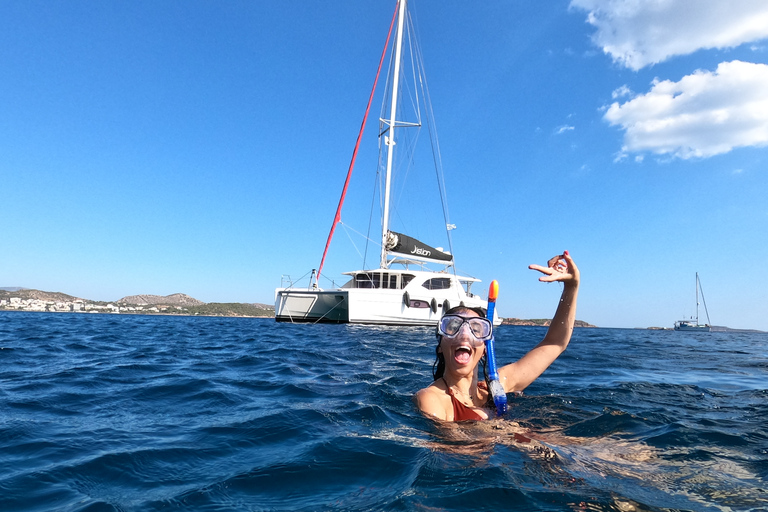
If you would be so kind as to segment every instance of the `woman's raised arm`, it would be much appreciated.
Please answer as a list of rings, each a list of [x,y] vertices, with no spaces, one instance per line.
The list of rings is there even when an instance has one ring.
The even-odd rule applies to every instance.
[[[563,282],[564,288],[557,309],[549,328],[544,338],[541,342],[518,361],[500,368],[499,373],[500,380],[506,392],[521,391],[538,378],[567,347],[571,338],[576,317],[576,308],[580,274],[568,251],[549,260],[547,267],[531,264],[529,268],[545,274],[538,279],[543,282]]]

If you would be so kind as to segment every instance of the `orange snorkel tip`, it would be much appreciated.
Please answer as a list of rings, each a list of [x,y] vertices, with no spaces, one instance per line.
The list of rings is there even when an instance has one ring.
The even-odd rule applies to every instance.
[[[494,280],[490,283],[490,284],[488,296],[488,301],[493,301],[494,303],[498,296],[499,286],[498,281]]]

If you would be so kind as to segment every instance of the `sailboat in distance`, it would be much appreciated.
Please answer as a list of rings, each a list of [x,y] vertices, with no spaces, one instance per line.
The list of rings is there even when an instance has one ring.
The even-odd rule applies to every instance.
[[[680,331],[694,331],[711,332],[711,321],[710,323],[708,312],[701,287],[698,273],[696,273],[696,314],[695,318],[688,320],[680,320],[675,322],[674,329]],[[701,298],[704,305],[705,311],[707,318],[707,324],[699,324],[699,294],[701,291]]]
[[[301,287],[291,282],[275,291],[275,317],[277,321],[298,322],[353,323],[387,325],[435,325],[444,312],[454,306],[485,307],[487,301],[471,292],[471,286],[480,279],[457,275],[451,247],[450,230],[455,227],[448,219],[439,153],[420,52],[406,0],[400,0],[397,5],[365,115],[366,120],[382,66],[394,30],[385,98],[379,125],[380,172],[381,231],[371,241],[380,247],[378,267],[344,272],[349,280],[341,287],[322,288],[319,282],[328,249],[337,225],[365,124],[364,120],[357,141],[342,194],[319,267],[312,270],[309,284]],[[397,168],[406,167],[399,161],[413,156],[406,148],[410,139],[406,136],[407,130],[418,130],[422,125],[422,115],[428,125],[433,157],[431,173],[438,171],[438,183],[449,250],[431,246],[391,228],[392,212],[393,173],[395,158],[399,157]],[[414,119],[407,118],[401,103],[409,103],[417,114]],[[409,60],[413,82],[407,82],[404,61]],[[494,323],[499,324],[501,320],[495,317]],[[399,102],[406,96],[409,102]],[[440,214],[427,211],[426,215]]]

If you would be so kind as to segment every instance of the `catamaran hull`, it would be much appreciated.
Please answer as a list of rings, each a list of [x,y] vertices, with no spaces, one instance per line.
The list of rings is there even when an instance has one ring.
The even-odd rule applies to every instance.
[[[275,317],[277,321],[300,323],[308,322],[313,323],[347,323],[349,318],[348,311],[348,302],[347,291],[339,290],[324,291],[316,290],[299,291],[295,290],[277,290],[275,301]]]
[[[675,324],[674,330],[681,331],[692,331],[707,332],[711,332],[711,327],[708,325],[703,325],[687,323],[681,323],[679,322]]]
[[[313,290],[301,291],[288,289],[276,290],[275,308],[276,321],[298,323],[342,323],[415,326],[434,326],[447,309],[463,304],[469,307],[486,307],[486,302],[477,297],[458,297],[454,294],[440,293],[426,294],[422,297],[411,297],[400,290],[343,289],[329,290]]]

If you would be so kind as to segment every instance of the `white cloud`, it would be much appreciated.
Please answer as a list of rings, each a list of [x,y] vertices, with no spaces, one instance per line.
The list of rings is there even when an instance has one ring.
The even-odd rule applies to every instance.
[[[617,99],[623,97],[631,97],[633,94],[631,90],[628,86],[624,85],[622,85],[622,86],[612,92],[612,99]]]
[[[715,72],[700,70],[684,77],[678,82],[655,80],[649,92],[640,95],[622,104],[615,102],[605,111],[604,118],[612,125],[621,127],[625,132],[622,154],[647,151],[657,154],[680,158],[707,157],[728,152],[736,147],[763,146],[768,144],[768,65],[733,61],[719,64]]]
[[[727,48],[768,38],[768,1],[764,0],[572,0],[570,6],[588,11],[587,21],[598,29],[592,38],[594,43],[621,65],[636,70],[665,60],[673,56],[690,54],[700,49]]]
[[[566,125],[562,125],[564,126],[560,126],[556,131],[556,134],[562,134],[568,131],[576,130],[574,126]]]

